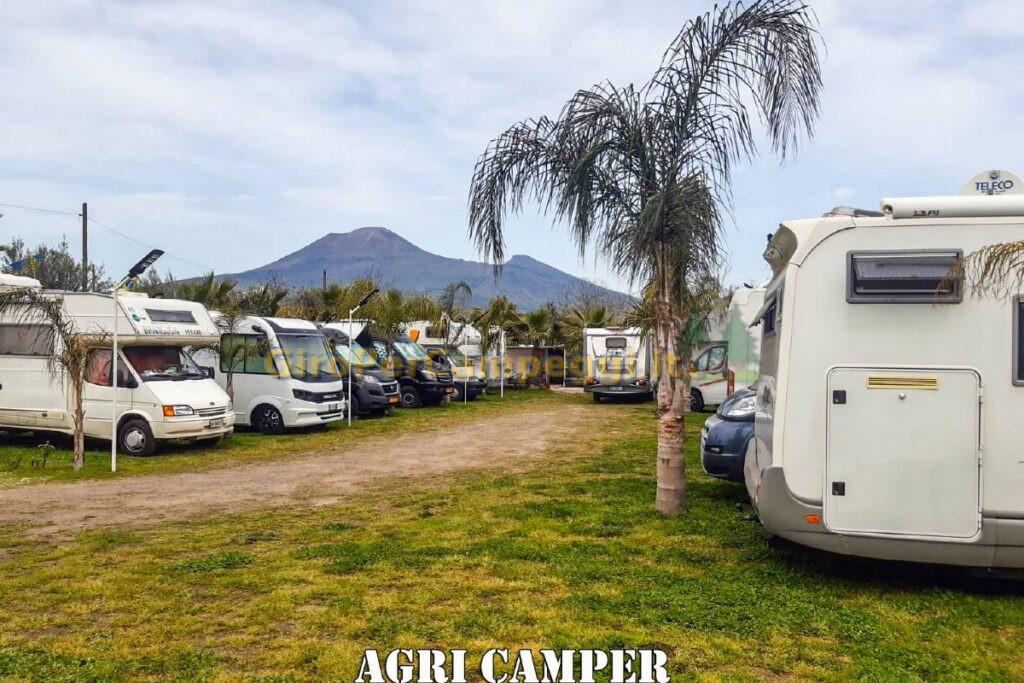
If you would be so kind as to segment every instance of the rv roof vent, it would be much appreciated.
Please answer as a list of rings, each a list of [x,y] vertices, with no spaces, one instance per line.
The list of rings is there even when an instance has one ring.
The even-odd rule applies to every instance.
[[[822,217],[839,217],[843,216],[854,217],[882,217],[883,213],[877,211],[862,209],[846,206],[837,206],[822,215]]]
[[[28,288],[41,289],[42,287],[41,283],[36,279],[24,276],[19,276],[11,274],[0,274],[0,289]]]

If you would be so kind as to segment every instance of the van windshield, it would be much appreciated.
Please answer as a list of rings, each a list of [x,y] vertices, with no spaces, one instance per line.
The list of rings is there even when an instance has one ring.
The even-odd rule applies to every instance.
[[[306,382],[325,382],[338,381],[340,374],[334,355],[330,350],[323,335],[313,334],[278,334],[278,341],[292,378]]]
[[[173,346],[128,346],[123,349],[124,355],[143,381],[165,381],[195,379],[204,379],[208,376],[201,371],[195,362],[186,354],[182,348]]]
[[[350,346],[344,343],[335,343],[334,349],[336,353],[341,359],[345,363],[351,362],[354,367],[374,368],[378,365],[373,356],[365,349],[357,344]]]
[[[414,342],[398,341],[394,343],[395,350],[403,357],[408,360],[419,360],[427,358],[427,353],[420,345]]]

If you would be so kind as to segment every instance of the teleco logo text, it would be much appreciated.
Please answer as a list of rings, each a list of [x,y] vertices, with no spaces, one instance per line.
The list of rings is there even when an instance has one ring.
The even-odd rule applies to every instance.
[[[508,649],[494,648],[485,651],[480,659],[479,677],[488,683],[595,683],[595,673],[602,672],[610,677],[610,683],[668,683],[670,679],[666,670],[667,653],[657,649],[569,650],[520,650],[511,655]],[[463,649],[444,650],[430,649],[396,649],[389,652],[382,659],[376,650],[371,649],[364,652],[356,683],[467,683],[466,670],[467,651]]]

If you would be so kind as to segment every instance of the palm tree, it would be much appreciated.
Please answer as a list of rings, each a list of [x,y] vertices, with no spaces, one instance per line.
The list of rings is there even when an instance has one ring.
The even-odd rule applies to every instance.
[[[227,279],[217,280],[212,271],[199,281],[184,283],[180,283],[177,288],[177,297],[201,303],[208,308],[217,309],[225,307],[235,294],[235,289],[238,284],[236,280]]]
[[[492,361],[498,356],[504,353],[504,349],[500,348],[501,335],[513,330],[521,324],[521,319],[515,304],[504,295],[497,295],[489,301],[486,306],[473,312],[474,319],[479,320],[477,324],[481,339],[481,348],[485,358],[485,375],[488,381],[491,377],[492,363],[487,361]]]
[[[387,341],[389,353],[393,353],[394,340],[405,330],[405,324],[411,320],[432,320],[438,317],[438,304],[433,298],[422,294],[406,294],[397,289],[389,288],[370,301],[364,310],[367,317],[372,320],[371,325],[374,331]]]
[[[73,319],[66,311],[62,295],[47,294],[35,289],[18,287],[0,293],[0,315],[13,318],[17,323],[31,326],[53,346],[53,351],[46,359],[48,373],[55,382],[68,382],[71,388],[73,435],[73,466],[76,471],[82,469],[85,463],[84,446],[84,417],[83,392],[89,353],[91,349],[109,344],[109,334],[97,332],[83,333],[77,329]],[[112,377],[116,384],[116,363],[112,362]]]
[[[545,364],[545,355],[543,348],[552,344],[556,332],[555,327],[555,316],[551,307],[547,306],[522,314],[520,323],[513,329],[513,338],[519,343],[532,347],[532,355],[538,371],[539,382],[543,387],[548,387],[548,379]],[[533,376],[533,370],[526,377]]]
[[[272,278],[260,284],[251,286],[237,293],[236,297],[238,308],[247,314],[265,317],[273,317],[278,315],[283,301],[291,291],[287,287],[277,280]]]
[[[444,342],[445,352],[450,351],[455,341],[469,322],[462,309],[462,304],[472,296],[472,290],[468,283],[459,281],[447,285],[437,300],[437,308],[436,315],[432,323],[444,331]]]
[[[640,88],[603,83],[575,93],[556,118],[528,119],[512,126],[490,143],[476,164],[469,194],[469,231],[478,248],[495,264],[496,275],[505,259],[504,224],[507,214],[518,212],[531,199],[566,224],[581,253],[594,246],[633,284],[654,284],[654,346],[658,350],[659,406],[656,509],[670,516],[686,511],[683,416],[687,398],[675,342],[689,314],[677,295],[681,284],[715,270],[719,262],[720,226],[729,201],[730,169],[735,162],[756,152],[750,110],[752,105],[763,120],[772,149],[783,158],[795,148],[803,131],[810,135],[818,113],[821,84],[817,35],[811,10],[798,0],[756,0],[748,5],[726,4],[688,22],[676,36],[651,80]]]
[[[607,328],[616,326],[615,315],[605,305],[585,306],[573,306],[561,316],[560,322],[563,338],[563,345],[567,357],[580,355],[585,351],[583,347],[583,336],[587,328]]]

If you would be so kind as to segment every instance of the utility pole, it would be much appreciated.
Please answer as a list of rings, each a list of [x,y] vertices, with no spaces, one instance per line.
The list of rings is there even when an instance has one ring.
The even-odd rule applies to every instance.
[[[327,270],[323,268],[322,273],[322,290],[325,291],[327,290]]]
[[[83,202],[81,214],[82,222],[82,291],[89,291],[89,277],[88,254],[88,212],[87,203]]]

